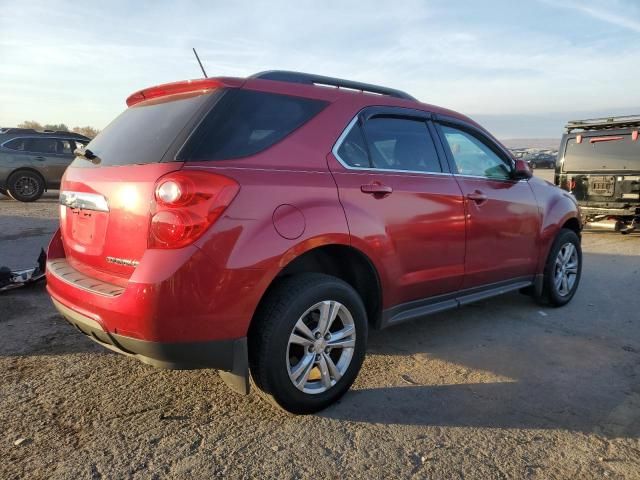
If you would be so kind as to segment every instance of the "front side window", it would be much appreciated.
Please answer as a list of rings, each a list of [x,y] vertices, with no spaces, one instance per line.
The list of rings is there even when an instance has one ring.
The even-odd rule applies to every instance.
[[[70,155],[73,153],[74,147],[73,141],[64,139],[65,140],[58,140],[57,147],[57,153],[65,155]]]
[[[465,131],[446,125],[441,126],[445,138],[450,150],[459,174],[464,175],[484,177],[492,179],[511,179],[511,169],[504,160],[497,155],[492,149],[477,137]]]

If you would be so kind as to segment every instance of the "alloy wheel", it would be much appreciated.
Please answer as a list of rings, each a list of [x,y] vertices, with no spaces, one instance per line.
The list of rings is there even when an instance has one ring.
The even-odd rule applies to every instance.
[[[32,197],[36,195],[39,189],[39,185],[36,179],[30,176],[20,176],[15,183],[15,190],[18,195],[28,198]]]
[[[559,250],[554,265],[554,283],[558,295],[565,297],[571,293],[577,279],[579,258],[577,250],[573,243],[567,242]]]
[[[315,304],[303,313],[296,323],[289,338],[286,356],[286,362],[288,374],[291,381],[297,388],[305,393],[314,394],[324,393],[335,385],[347,371],[353,357],[356,340],[356,329],[352,315],[344,305],[336,301],[328,300]]]

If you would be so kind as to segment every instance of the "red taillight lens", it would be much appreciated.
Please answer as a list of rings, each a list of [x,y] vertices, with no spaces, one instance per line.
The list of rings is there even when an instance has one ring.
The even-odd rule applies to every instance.
[[[154,203],[151,210],[151,217],[149,241],[149,248],[178,248],[190,244],[203,234],[222,214],[236,196],[239,190],[239,185],[234,180],[221,175],[200,171],[182,171],[171,173],[159,179],[156,185]]]

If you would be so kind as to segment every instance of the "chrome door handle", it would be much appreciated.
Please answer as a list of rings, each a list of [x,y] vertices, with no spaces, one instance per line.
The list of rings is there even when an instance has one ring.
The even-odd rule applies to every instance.
[[[376,195],[385,196],[391,194],[393,191],[392,187],[378,183],[367,184],[361,185],[361,192]]]
[[[488,199],[487,195],[482,192],[478,190],[474,191],[474,192],[467,194],[467,198],[475,202],[479,205],[485,203]]]

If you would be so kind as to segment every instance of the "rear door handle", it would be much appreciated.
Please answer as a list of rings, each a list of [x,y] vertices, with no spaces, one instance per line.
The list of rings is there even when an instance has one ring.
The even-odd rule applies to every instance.
[[[34,159],[38,161],[45,161],[46,159],[45,157],[41,156],[36,156]]]
[[[392,187],[378,183],[367,184],[361,185],[361,192],[376,195],[385,196],[391,194],[393,191]]]
[[[475,202],[479,205],[485,203],[488,199],[487,195],[482,192],[478,190],[474,191],[474,192],[467,194],[467,198]]]

